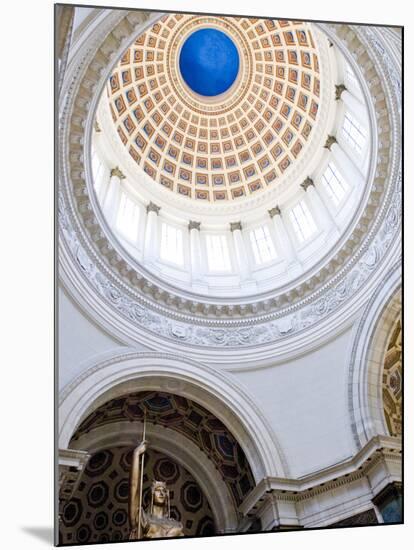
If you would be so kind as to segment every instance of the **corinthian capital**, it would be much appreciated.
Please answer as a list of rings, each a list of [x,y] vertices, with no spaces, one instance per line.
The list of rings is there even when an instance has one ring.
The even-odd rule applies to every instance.
[[[309,177],[307,177],[304,181],[304,182],[299,185],[305,190],[303,191],[307,191],[307,190],[310,186],[314,186],[314,184],[313,180]]]
[[[147,213],[151,212],[155,212],[158,216],[159,210],[160,212],[161,207],[157,206],[155,203],[151,202],[146,206]]]
[[[340,85],[335,85],[335,99],[336,101],[340,100],[342,93],[347,90],[346,86],[343,84],[338,84]]]
[[[334,143],[337,143],[337,140],[335,136],[329,135],[328,136],[326,142],[324,146],[325,149],[326,147],[329,151]]]
[[[275,207],[271,208],[268,212],[271,218],[272,218],[277,215],[281,215],[281,211],[279,206],[277,204]]]
[[[111,169],[111,174],[110,172],[111,177],[115,176],[119,178],[120,179],[125,179],[126,177],[117,165],[115,168]]]
[[[242,226],[240,221],[236,222],[231,222],[230,224],[230,228],[231,232],[235,231],[236,230],[240,230],[241,232]]]
[[[190,220],[188,225],[188,229],[191,231],[193,229],[200,230],[201,222],[195,221]]]

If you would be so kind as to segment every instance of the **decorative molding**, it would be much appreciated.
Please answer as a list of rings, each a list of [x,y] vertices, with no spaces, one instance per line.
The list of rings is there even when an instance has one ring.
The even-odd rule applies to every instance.
[[[230,231],[232,232],[238,230],[242,231],[242,225],[240,221],[236,222],[230,222]]]
[[[395,471],[394,465],[399,465],[399,473],[394,474],[395,482],[401,480],[401,460],[402,446],[401,439],[383,436],[378,436],[373,438],[351,459],[315,474],[310,474],[299,479],[277,478],[264,478],[246,498],[240,507],[242,515],[257,514],[264,505],[269,497],[275,498],[276,502],[281,501],[300,502],[307,501],[324,493],[328,493],[362,479],[369,478],[375,469],[376,483],[372,497],[379,493],[384,485],[389,483],[390,475],[390,468]]]
[[[117,177],[121,180],[126,178],[126,177],[117,165],[115,168],[111,169],[110,176],[113,177]]]
[[[314,181],[309,177],[308,177],[300,184],[300,188],[301,186],[306,193],[307,189],[311,186],[314,187]]]
[[[188,229],[191,231],[193,229],[200,230],[201,222],[190,220],[188,225]]]
[[[161,207],[156,205],[155,203],[151,202],[147,205],[146,209],[147,213],[150,212],[155,212],[158,216],[159,210],[160,212]]]
[[[56,55],[60,62],[57,76],[58,80],[58,89],[60,93],[68,61],[69,53],[72,39],[75,9],[73,6],[65,5],[56,5]]]
[[[331,150],[331,146],[335,143],[337,143],[337,141],[336,137],[332,135],[328,135],[327,139],[325,143],[324,148],[328,149],[329,151]]]
[[[335,100],[338,101],[341,99],[341,96],[343,92],[347,90],[346,86],[343,84],[338,84],[340,85],[335,85]]]
[[[281,210],[279,206],[277,204],[275,207],[271,208],[268,212],[271,218],[272,218],[277,215],[281,216]]]

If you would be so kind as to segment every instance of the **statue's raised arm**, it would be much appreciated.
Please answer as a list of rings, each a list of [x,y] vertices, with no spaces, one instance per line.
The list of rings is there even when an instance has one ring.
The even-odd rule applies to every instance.
[[[129,505],[129,516],[131,531],[134,531],[138,529],[139,515],[139,508],[143,505],[140,502],[141,489],[140,484],[141,477],[140,473],[141,461],[141,456],[145,453],[147,446],[147,441],[144,440],[134,449],[133,454],[130,475]]]
[[[151,487],[151,503],[147,510],[144,510],[142,500],[142,493],[144,454],[147,448],[147,442],[145,439],[145,428],[144,430],[143,441],[134,449],[130,473],[129,514],[130,525],[131,529],[129,539],[134,540],[157,538],[164,538],[184,536],[183,527],[182,523],[170,517],[170,496],[165,482],[161,481],[153,480]]]

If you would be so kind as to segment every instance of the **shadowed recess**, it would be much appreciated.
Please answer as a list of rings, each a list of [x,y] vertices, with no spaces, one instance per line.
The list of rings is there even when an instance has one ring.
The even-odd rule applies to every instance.
[[[72,439],[73,442],[92,430],[108,424],[124,421],[143,421],[145,409],[147,422],[179,432],[195,444],[211,460],[229,489],[238,507],[254,486],[254,478],[248,461],[240,445],[223,423],[210,412],[199,404],[181,396],[155,391],[147,391],[134,393],[110,400],[96,409],[81,423]],[[109,461],[111,457],[109,453],[105,455],[99,455],[89,461],[88,466],[90,475],[100,476],[108,466],[105,461]]]

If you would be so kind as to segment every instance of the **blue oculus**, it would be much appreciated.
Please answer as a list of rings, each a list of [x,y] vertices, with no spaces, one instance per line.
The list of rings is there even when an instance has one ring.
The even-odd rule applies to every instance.
[[[192,33],[185,41],[180,52],[179,65],[182,77],[191,90],[203,96],[212,97],[223,93],[229,89],[237,77],[239,69],[239,56],[237,48],[231,39],[224,33],[216,29],[206,28]]]

